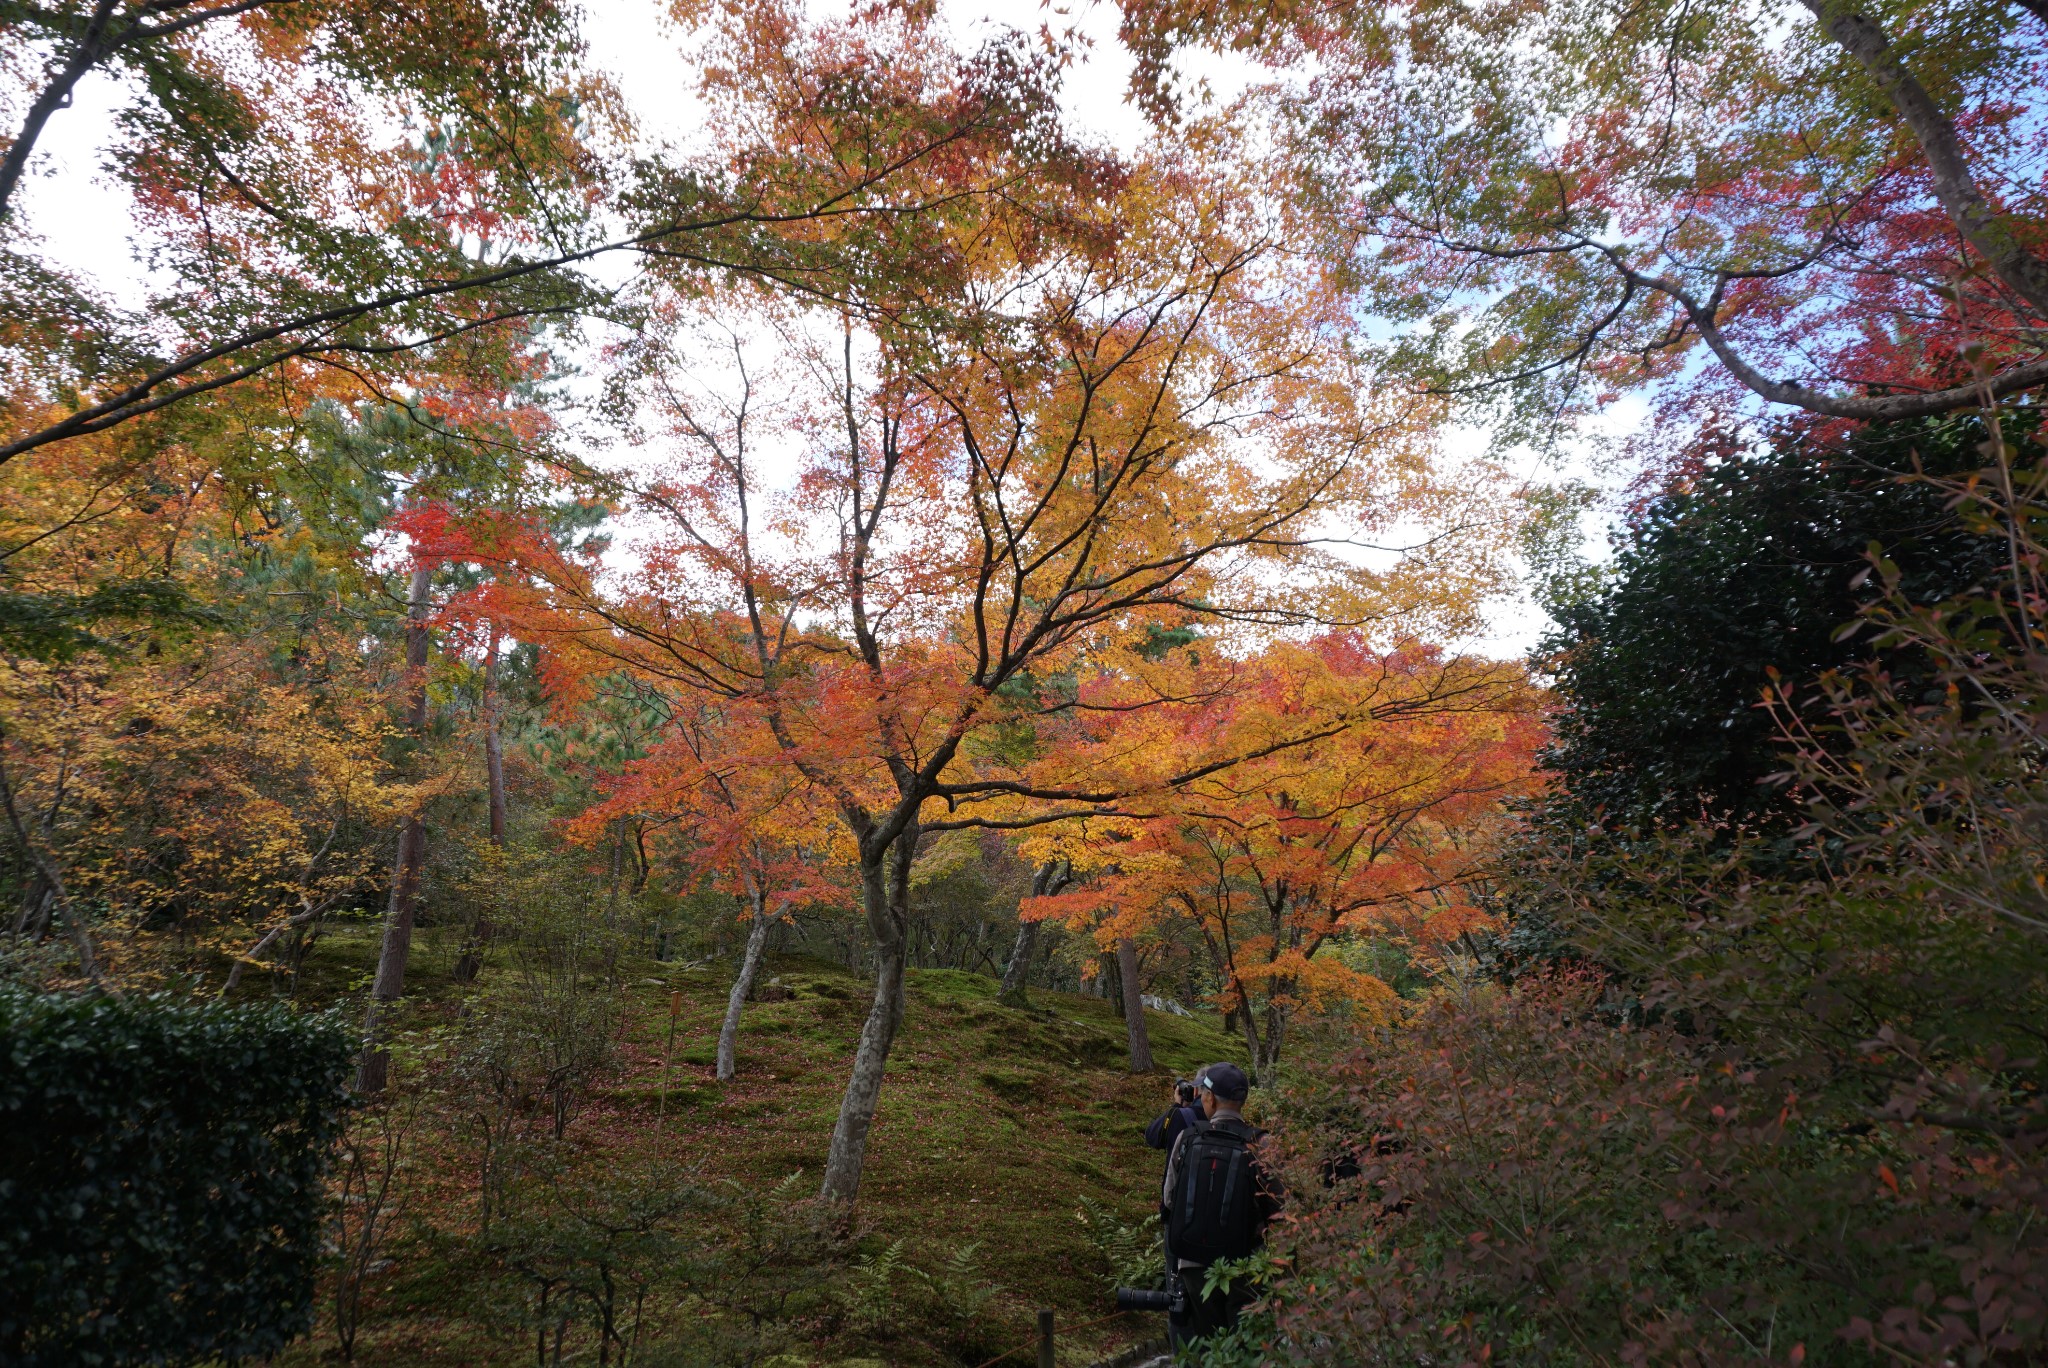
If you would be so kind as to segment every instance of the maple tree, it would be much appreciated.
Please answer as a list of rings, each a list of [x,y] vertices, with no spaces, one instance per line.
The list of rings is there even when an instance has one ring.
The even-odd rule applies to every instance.
[[[896,190],[902,169],[943,156],[1012,117],[1000,66],[975,73],[949,105],[918,110],[890,140],[847,138],[825,160],[779,160],[776,146],[738,138],[725,165],[642,159],[631,195],[601,175],[610,127],[605,86],[582,69],[568,12],[543,4],[433,7],[432,13],[333,4],[15,6],[0,13],[0,56],[24,72],[48,59],[7,164],[18,177],[44,122],[87,72],[103,67],[131,82],[135,104],[110,155],[168,286],[132,315],[35,254],[18,216],[2,221],[7,312],[0,463],[49,454],[57,466],[94,462],[75,506],[53,507],[0,558],[0,624],[30,637],[84,633],[102,616],[174,617],[189,594],[172,575],[40,586],[17,551],[82,534],[125,492],[197,453],[248,507],[306,493],[305,433],[338,411],[369,429],[397,417],[426,462],[379,450],[371,458],[403,484],[426,466],[481,493],[518,487],[536,464],[561,463],[532,402],[507,402],[551,365],[543,328],[605,305],[614,293],[564,271],[609,251],[641,251],[660,261],[669,288],[702,288],[701,272],[725,266],[795,283],[845,250],[787,230],[832,218],[840,227],[872,211],[900,224],[929,206]],[[424,832],[406,818],[379,997],[398,997]],[[869,105],[856,85],[838,103],[873,134],[898,111]],[[980,191],[971,170],[944,179],[945,198]],[[623,236],[597,236],[599,205],[623,222]],[[294,513],[318,520],[317,490]],[[746,70],[732,69],[728,88],[747,88]],[[414,628],[414,656],[426,649],[425,627]]]
[[[532,116],[573,45],[568,12],[550,3],[477,3],[429,6],[304,3],[300,0],[98,0],[58,3],[15,3],[0,13],[0,39],[9,44],[27,103],[0,166],[0,216],[6,213],[49,119],[70,105],[86,77],[104,73],[130,85],[140,100],[130,116],[122,158],[134,170],[146,162],[205,177],[230,213],[252,209],[270,215],[273,234],[304,232],[316,226],[291,211],[305,207],[279,191],[288,154],[273,144],[279,108],[265,106],[288,89],[331,103],[348,87],[389,91],[407,111],[424,118],[460,117],[480,135],[472,145],[503,158],[536,151],[547,126]]]
[[[701,698],[683,694],[665,709],[665,727],[648,754],[625,765],[605,799],[586,810],[574,825],[583,831],[638,815],[674,848],[680,867],[710,879],[742,907],[749,927],[717,1042],[713,1069],[720,1082],[736,1077],[738,1036],[744,1004],[752,995],[770,932],[804,902],[845,896],[846,880],[835,876],[851,861],[845,830],[798,774],[781,764],[775,739],[748,710],[729,714]]]
[[[1139,56],[1137,88],[1159,110],[1176,105],[1174,57],[1183,44],[1253,54],[1280,77],[1216,122],[1227,129],[1253,112],[1288,148],[1275,164],[1308,232],[1355,271],[1368,309],[1389,328],[1386,346],[1430,386],[1496,400],[1528,430],[1558,410],[1583,412],[1628,387],[1668,382],[1698,418],[1758,398],[1848,420],[1896,419],[1979,405],[2047,380],[2048,267],[2039,96],[2048,22],[1987,0],[1937,6],[1809,0],[1800,3],[1470,5],[1418,0],[1387,6],[1218,0],[1126,0],[1122,35]]]
[[[2044,611],[2037,404],[2048,371],[2040,5],[1868,3],[1122,0],[1154,136],[1127,154],[1087,143],[1062,114],[1072,33],[955,45],[932,4],[867,4],[834,21],[793,0],[686,0],[672,9],[704,125],[642,138],[555,0],[0,0],[0,447],[0,975],[44,988],[276,996],[366,1008],[358,1082],[384,1126],[385,1184],[356,1211],[337,1336],[350,1353],[386,1196],[451,1156],[475,1176],[475,1228],[433,1232],[559,1354],[584,1310],[601,1357],[624,1347],[621,1289],[656,1323],[781,1346],[768,1321],[838,1305],[836,1283],[733,1299],[725,1255],[673,1269],[683,1218],[752,1261],[889,1227],[894,1184],[861,1186],[889,1066],[915,1045],[919,1093],[1059,1115],[1046,1061],[1115,1062],[1101,1003],[1024,1013],[1027,983],[1115,999],[1131,1071],[1229,1053],[1288,1091],[1278,1146],[1299,1210],[1276,1234],[1270,1296],[1230,1346],[1263,1360],[1538,1345],[1732,1361],[1773,1353],[2016,1354],[2040,1338],[2040,908],[2038,627]],[[1601,569],[1565,566],[1554,679],[1434,643],[1469,638],[1536,494],[1442,435],[1466,398],[1495,403],[1508,439],[1585,417],[1633,387],[1658,398],[1693,463]],[[130,295],[38,242],[47,131],[96,90],[118,105],[103,170],[130,198],[147,276]],[[633,1168],[696,1147],[722,1179],[816,1152],[809,1086],[845,1058],[816,1221],[770,1221]],[[719,1117],[674,1130],[645,1085],[664,1003],[704,1041]],[[832,964],[782,962],[776,1069],[740,1078],[743,1018],[774,955],[794,946],[873,976],[857,1003]],[[1221,110],[1184,106],[1175,64],[1190,45],[1252,54],[1274,78]],[[1739,426],[1771,403],[1800,408],[1771,459],[1738,458]],[[912,1151],[918,1199],[997,1174]],[[1034,1213],[961,1205],[1002,1237],[1047,1262]],[[1081,1147],[1151,1084],[1098,1075],[1108,1105],[1071,1128]],[[933,1017],[975,1029],[903,1041],[913,969]],[[1147,1019],[1148,991],[1222,1013],[1215,1022]],[[401,1112],[428,1156],[397,1163]],[[955,1316],[945,1354],[983,1359]]]
[[[1292,1021],[1303,1012],[1345,1001],[1373,1013],[1395,999],[1389,984],[1324,950],[1342,937],[1389,939],[1426,966],[1491,920],[1470,902],[1464,886],[1486,864],[1502,801],[1528,789],[1539,731],[1533,693],[1517,667],[1452,656],[1412,643],[1382,652],[1352,634],[1331,634],[1300,644],[1277,644],[1250,661],[1215,660],[1191,667],[1185,687],[1214,699],[1201,727],[1220,754],[1267,752],[1142,800],[1143,814],[1092,822],[1084,828],[1086,884],[1033,902],[1026,916],[1058,918],[1117,948],[1128,998],[1136,996],[1135,946],[1168,922],[1193,927],[1214,968],[1220,1006],[1238,1021],[1253,1068],[1269,1082],[1277,1070]],[[1273,751],[1270,739],[1308,732],[1316,738]],[[1134,1069],[1142,1037],[1133,1029]]]
[[[876,986],[823,1177],[827,1196],[852,1200],[890,1049],[901,1021],[907,893],[921,837],[960,828],[1019,829],[1107,810],[1136,787],[1167,788],[1232,764],[1231,755],[1162,774],[1100,750],[1035,753],[1034,730],[1091,708],[1094,683],[1144,675],[1146,629],[1202,621],[1271,627],[1325,620],[1461,621],[1490,573],[1485,513],[1436,482],[1411,440],[1413,417],[1377,405],[1371,377],[1337,341],[1343,300],[1274,248],[1243,196],[1181,168],[1149,163],[1115,173],[1055,146],[1029,204],[982,196],[913,233],[937,232],[952,251],[859,313],[786,316],[775,392],[797,395],[775,409],[745,366],[723,404],[684,392],[650,359],[674,452],[662,476],[640,482],[634,504],[653,529],[634,548],[640,567],[621,582],[535,538],[496,552],[539,589],[522,625],[565,680],[619,670],[757,719],[782,763],[828,799],[856,846],[861,898],[877,964]],[[1467,518],[1469,537],[1436,539],[1389,568],[1370,569],[1333,546],[1412,519]],[[798,479],[780,487],[763,473],[764,427],[801,450]],[[1141,687],[1105,707],[1190,718],[1187,701]],[[900,83],[951,79],[933,55],[903,51],[887,74]],[[783,129],[790,139],[833,136],[804,119]],[[986,153],[1027,159],[1041,150],[1035,139]]]
[[[10,174],[27,165],[42,122],[86,73],[104,68],[126,106],[105,156],[126,191],[158,286],[135,314],[106,298],[98,282],[47,262],[19,213],[0,222],[7,239],[0,272],[16,322],[8,337],[10,380],[1,460],[88,433],[107,432],[261,374],[315,398],[321,384],[394,397],[426,353],[452,371],[518,341],[491,321],[540,317],[571,299],[560,283],[518,286],[541,269],[516,254],[549,247],[545,237],[585,222],[597,181],[577,111],[601,108],[604,91],[579,70],[570,15],[549,3],[406,6],[331,4],[120,4],[99,0],[94,5],[15,5],[0,15],[0,52],[17,72],[43,66],[34,101],[6,155]],[[499,298],[464,300],[495,284]]]
[[[394,484],[449,477],[475,485],[520,478],[502,443],[533,456],[533,407],[504,402],[508,386],[535,374],[531,328],[485,324],[535,316],[531,309],[444,312],[442,328],[376,314],[450,293],[420,282],[449,277],[531,239],[524,223],[581,221],[595,182],[572,115],[602,91],[577,71],[568,14],[550,5],[126,4],[13,5],[0,12],[0,59],[24,79],[20,127],[0,164],[0,276],[9,312],[0,424],[12,495],[36,489],[70,496],[22,501],[0,558],[0,597],[10,653],[37,658],[53,630],[81,645],[80,669],[110,703],[145,704],[149,672],[126,669],[102,619],[153,628],[200,616],[227,635],[195,645],[199,658],[236,654],[235,639],[268,617],[246,591],[297,556],[315,584],[278,587],[283,594],[329,594],[337,618],[362,605],[365,546]],[[14,201],[46,123],[90,75],[107,76],[123,106],[106,153],[110,173],[127,188],[155,295],[134,311],[107,300],[92,277],[50,265]],[[352,757],[332,756],[333,779],[389,776],[375,756],[386,732],[364,714],[382,706],[383,686],[358,650],[371,679],[342,693],[359,738]],[[93,543],[112,524],[149,525],[160,556],[106,556]],[[257,954],[312,925],[336,899],[312,896],[257,939]],[[321,721],[323,684],[270,672],[304,726]],[[423,831],[407,816],[394,900],[416,882]],[[307,879],[331,854],[316,842],[304,858]],[[194,870],[176,862],[153,875],[174,881]],[[408,711],[424,727],[423,679]],[[242,541],[248,556],[207,544]]]
[[[193,951],[228,955],[227,992],[284,946],[295,966],[325,917],[367,893],[379,821],[402,831],[392,908],[410,908],[425,847],[419,812],[448,788],[426,733],[427,582],[413,584],[412,674],[393,679],[382,649],[391,616],[374,545],[402,493],[517,502],[550,430],[532,395],[532,352],[437,357],[437,369],[415,371],[406,405],[386,404],[322,382],[287,400],[245,384],[141,426],[45,445],[6,465],[6,521],[0,552],[0,646],[22,693],[71,700],[53,712],[33,708],[14,725],[22,791],[42,808],[40,838],[23,822],[15,841],[38,869],[25,906],[83,907],[137,952],[124,972],[147,977],[163,930]],[[108,845],[88,833],[93,812],[107,829],[158,830],[161,853],[144,855],[139,834]],[[410,740],[400,743],[383,715],[398,686]],[[70,927],[83,969],[96,969],[80,916]],[[244,761],[223,756],[238,728],[249,738]],[[231,875],[257,881],[230,898],[218,891]],[[104,855],[123,871],[114,882],[93,872]],[[132,729],[111,747],[97,729],[122,725]],[[17,937],[46,918],[25,910]]]

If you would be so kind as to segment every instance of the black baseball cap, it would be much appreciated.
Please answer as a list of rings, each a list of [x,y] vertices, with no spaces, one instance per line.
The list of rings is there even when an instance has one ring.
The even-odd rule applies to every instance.
[[[1249,1081],[1244,1071],[1232,1063],[1223,1062],[1208,1066],[1201,1071],[1196,1080],[1199,1087],[1206,1088],[1222,1100],[1241,1103],[1248,1097]]]

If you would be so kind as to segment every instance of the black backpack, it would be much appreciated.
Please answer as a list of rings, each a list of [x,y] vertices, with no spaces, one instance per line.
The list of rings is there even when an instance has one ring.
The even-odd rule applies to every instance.
[[[1178,1179],[1167,1216],[1168,1242],[1174,1257],[1204,1264],[1248,1256],[1257,1246],[1259,1237],[1256,1184],[1250,1145],[1261,1133],[1235,1117],[1193,1122],[1180,1139],[1182,1154]]]

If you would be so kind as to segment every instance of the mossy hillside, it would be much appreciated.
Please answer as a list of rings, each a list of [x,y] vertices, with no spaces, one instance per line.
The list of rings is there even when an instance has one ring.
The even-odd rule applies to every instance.
[[[1160,1070],[1136,1077],[1126,1072],[1125,1025],[1107,1001],[1036,991],[1029,1011],[998,1004],[992,979],[955,971],[910,971],[906,1010],[871,1137],[857,1214],[861,1249],[872,1254],[901,1239],[906,1256],[923,1268],[974,1244],[987,1279],[1001,1286],[992,1337],[1029,1338],[1035,1307],[1052,1307],[1065,1325],[1108,1314],[1107,1270],[1079,1217],[1084,1198],[1133,1223],[1153,1209],[1160,1157],[1142,1146],[1141,1128],[1163,1106],[1169,1077],[1236,1054],[1213,1018],[1146,1013]],[[618,1065],[594,1089],[564,1140],[570,1162],[595,1172],[686,1175],[765,1188],[799,1171],[808,1186],[820,1173],[856,1039],[868,1006],[871,984],[833,964],[794,956],[773,961],[764,972],[779,1000],[747,1004],[736,1080],[720,1085],[711,1068],[730,966],[629,962]],[[479,1312],[460,1260],[434,1254],[465,1229],[472,1147],[454,1118],[434,1116],[418,1153],[412,1227],[420,1246],[399,1251],[378,1285],[357,1358],[366,1364],[525,1363],[533,1354]],[[417,948],[410,1019],[418,1041],[428,1043],[457,1016],[465,990],[448,980],[453,948],[427,937]],[[841,1331],[815,1344],[808,1362],[830,1364],[879,1353],[890,1363],[962,1362],[920,1339],[915,1326],[879,1345]],[[306,983],[343,994],[358,990],[374,949],[367,937],[337,936],[318,948]],[[1061,1360],[1078,1362],[1159,1327],[1135,1318],[1070,1340]],[[664,1079],[672,993],[678,995],[671,1064]]]

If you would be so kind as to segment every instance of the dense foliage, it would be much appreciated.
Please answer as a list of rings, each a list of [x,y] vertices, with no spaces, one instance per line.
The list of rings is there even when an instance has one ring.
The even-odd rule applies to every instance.
[[[1885,589],[1871,576],[1873,548],[1897,568],[1896,592],[1915,604],[1934,605],[1987,582],[2004,564],[2006,549],[1998,530],[1969,522],[1954,506],[1948,482],[1981,468],[1984,426],[1975,416],[1862,427],[1846,434],[1796,427],[1763,452],[1736,452],[1679,481],[1633,519],[1597,591],[1550,604],[1559,625],[1540,648],[1552,664],[1559,714],[1544,758],[1576,820],[1621,826],[1704,815],[1740,820],[1795,813],[1798,805],[1771,778],[1787,769],[1787,747],[1777,719],[1758,705],[1777,679],[1796,694],[1811,694],[1818,675],[1878,659],[1903,689],[1929,678],[1929,663],[1851,626]]]
[[[344,1112],[344,1085],[356,1042],[339,1020],[276,1008],[197,1006],[165,998],[53,997],[7,989],[0,999],[0,1261],[8,1270],[0,1300],[0,1354],[19,1365],[196,1363],[266,1357],[309,1329],[328,1210],[326,1179]]]
[[[1265,1344],[1263,1362],[1411,1363],[1440,1352],[1459,1362],[1865,1363],[1874,1344],[1965,1362],[2026,1362],[2048,1335],[2040,1240],[2028,1227],[2042,1191],[2039,1151],[1909,1123],[1900,1110],[1872,1108],[1848,1088],[1662,1027],[1624,1028],[1601,1010],[1598,984],[1565,979],[1436,1000],[1407,1025],[1298,1091],[1301,1123],[1289,1131],[1288,1162],[1296,1199],[1283,1253],[1300,1272],[1276,1282],[1271,1319],[1246,1339]]]

